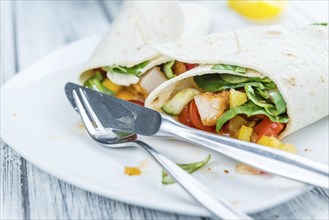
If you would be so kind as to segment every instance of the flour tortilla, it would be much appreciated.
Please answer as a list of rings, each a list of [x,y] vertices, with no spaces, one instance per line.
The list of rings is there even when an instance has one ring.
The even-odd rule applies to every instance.
[[[179,3],[176,1],[138,1],[136,2],[126,2],[117,18],[104,38],[96,48],[86,66],[80,79],[83,81],[88,77],[87,71],[102,67],[116,65],[127,67],[131,67],[146,61],[150,61],[147,66],[142,69],[143,73],[155,66],[170,61],[167,57],[161,56],[159,52],[151,47],[154,45],[175,41],[182,37],[194,35],[202,35],[207,33],[211,22],[210,12],[203,5],[192,3]]]
[[[226,64],[235,65],[248,68],[247,73],[243,75],[250,77],[254,76],[269,77],[275,82],[287,105],[287,112],[290,119],[285,130],[281,135],[281,138],[304,127],[328,115],[328,27],[310,25],[306,27],[296,28],[277,26],[261,27],[218,34],[205,37],[193,38],[182,40],[175,43],[168,43],[163,45],[157,46],[158,51],[168,57],[189,63],[208,64]],[[211,73],[227,73],[241,75],[230,71],[217,71],[211,70],[212,65],[203,65],[189,71],[164,83],[152,92],[148,97],[145,103],[146,106],[157,110],[176,92],[181,89],[193,85],[193,76]]]

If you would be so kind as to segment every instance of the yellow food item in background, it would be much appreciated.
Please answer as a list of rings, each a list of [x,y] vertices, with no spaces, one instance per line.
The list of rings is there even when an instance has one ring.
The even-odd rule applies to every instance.
[[[287,3],[287,1],[281,0],[228,0],[228,3],[230,7],[242,15],[248,18],[255,19],[263,20],[266,19],[270,19],[278,15],[285,7]]]

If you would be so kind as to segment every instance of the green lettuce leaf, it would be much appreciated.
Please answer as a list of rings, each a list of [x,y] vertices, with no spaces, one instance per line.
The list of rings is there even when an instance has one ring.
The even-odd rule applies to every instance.
[[[215,70],[228,70],[243,74],[247,73],[246,72],[246,68],[238,66],[233,65],[221,64],[217,64],[215,65],[210,69]]]
[[[216,131],[219,132],[219,131],[224,124],[231,119],[240,114],[244,114],[248,116],[248,117],[258,115],[265,115],[270,118],[273,122],[287,123],[289,120],[288,116],[285,114],[277,116],[274,116],[270,114],[263,108],[255,104],[251,101],[249,101],[243,105],[239,106],[238,106],[227,111],[217,120],[216,125]]]
[[[144,73],[141,72],[142,69],[148,65],[150,61],[146,61],[131,67],[125,67],[117,65],[103,67],[102,69],[109,72],[115,73],[130,74],[138,76],[140,76]]]
[[[95,75],[84,82],[84,86],[90,89],[94,89],[94,87],[96,87],[98,91],[99,91],[108,95],[114,95],[114,92],[108,89],[100,83],[104,80],[105,77],[98,71],[97,71]]]
[[[206,165],[210,160],[211,159],[211,155],[209,155],[203,160],[198,162],[186,164],[176,164],[190,174],[200,169]],[[162,171],[162,183],[165,184],[170,184],[175,183],[175,181],[166,171]]]

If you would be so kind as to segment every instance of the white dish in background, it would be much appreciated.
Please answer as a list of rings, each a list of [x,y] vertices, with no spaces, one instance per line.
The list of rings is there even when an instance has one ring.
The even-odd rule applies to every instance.
[[[1,110],[1,137],[13,148],[26,159],[47,172],[67,182],[89,191],[114,199],[141,206],[166,211],[191,215],[208,215],[208,212],[192,199],[176,184],[165,186],[161,184],[161,169],[144,153],[136,149],[124,149],[118,150],[106,149],[96,144],[88,135],[83,127],[79,117],[73,110],[66,98],[64,91],[64,84],[69,81],[78,83],[79,72],[90,55],[93,49],[100,40],[100,36],[95,36],[72,44],[61,49],[23,71],[8,82],[1,90],[2,99]],[[308,189],[302,184],[281,178],[267,175],[249,176],[236,174],[234,170],[235,162],[216,154],[212,153],[212,160],[207,166],[193,175],[202,182],[219,197],[224,196],[241,209],[249,213],[257,212],[286,201]],[[328,116],[320,121],[297,132],[286,138],[286,142],[293,143],[298,147],[300,155],[328,164]],[[179,163],[193,162],[202,159],[209,153],[199,148],[187,143],[171,140],[161,140],[148,137],[141,137],[144,141]],[[124,166],[138,166],[142,168],[142,175],[133,177],[124,175]],[[229,170],[228,175],[223,170]]]

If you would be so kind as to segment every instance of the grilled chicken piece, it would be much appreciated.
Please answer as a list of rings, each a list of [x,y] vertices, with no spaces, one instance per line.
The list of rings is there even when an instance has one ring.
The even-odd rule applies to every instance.
[[[159,67],[154,67],[145,73],[141,78],[139,84],[142,89],[148,94],[152,92],[155,88],[167,80],[164,73],[161,71]]]
[[[229,93],[228,91],[224,91],[220,93],[210,93],[208,92],[195,96],[194,99],[200,115],[201,120],[203,125],[207,126],[211,126],[215,125],[218,118],[224,113],[226,109],[229,105]]]
[[[177,61],[176,60],[172,68],[173,72],[175,75],[179,75],[187,71],[186,65],[184,63]]]

